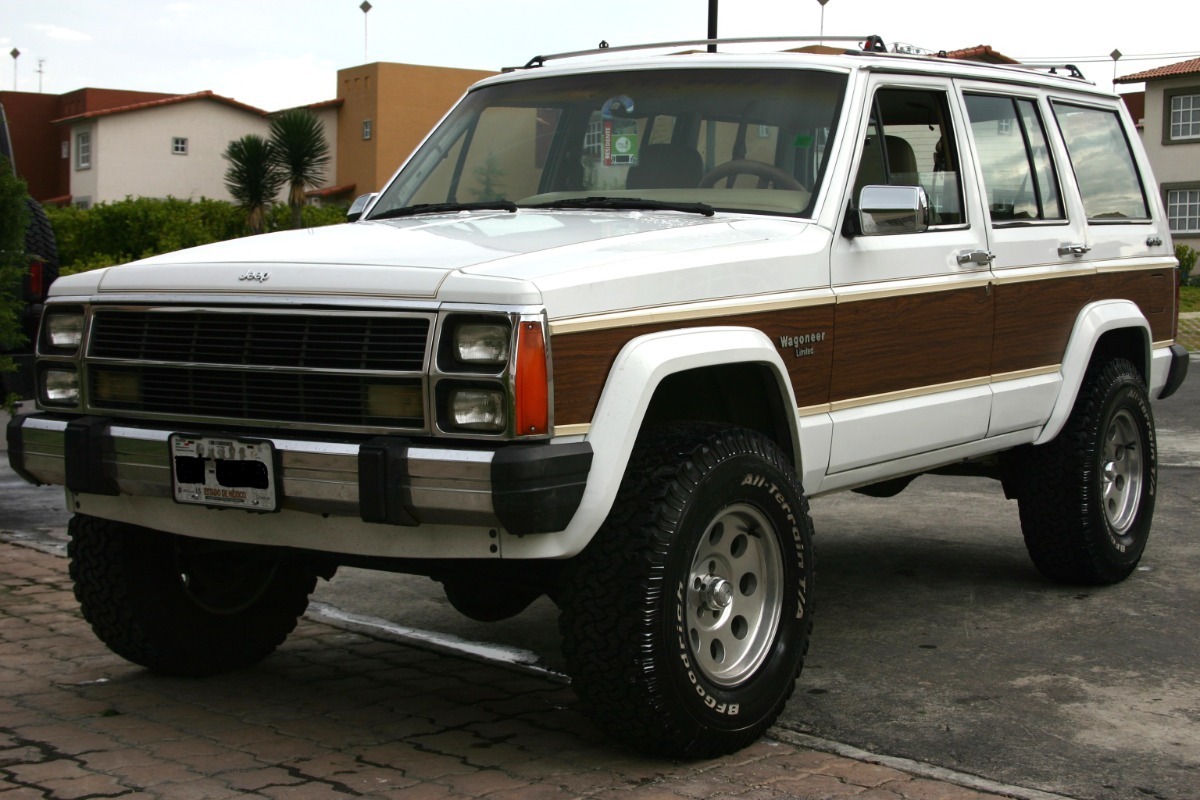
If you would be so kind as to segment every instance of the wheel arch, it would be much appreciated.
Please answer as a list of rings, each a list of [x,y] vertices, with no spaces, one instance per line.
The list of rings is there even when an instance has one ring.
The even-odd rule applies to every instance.
[[[1062,385],[1056,402],[1047,423],[1033,444],[1043,444],[1054,439],[1062,429],[1074,405],[1089,366],[1098,359],[1124,358],[1132,363],[1148,386],[1151,382],[1151,334],[1149,324],[1136,304],[1127,300],[1106,300],[1090,303],[1080,311],[1067,345],[1061,365]]]
[[[707,401],[716,401],[718,408],[706,409],[701,421],[723,422],[759,431],[774,440],[788,456],[798,474],[803,474],[795,397],[785,365],[769,338],[758,329],[732,326],[679,329],[636,337],[623,347],[610,370],[586,436],[593,449],[593,461],[586,490],[574,518],[562,534],[506,542],[506,555],[524,558],[570,557],[584,548],[610,512],[639,432],[645,424],[693,420]],[[737,392],[746,392],[746,380],[762,390],[759,398],[737,398]]]

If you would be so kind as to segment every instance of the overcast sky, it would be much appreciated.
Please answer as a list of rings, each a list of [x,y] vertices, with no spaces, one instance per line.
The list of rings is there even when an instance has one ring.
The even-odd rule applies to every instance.
[[[616,45],[704,37],[709,0],[373,0],[366,15],[354,0],[0,0],[0,52],[20,51],[19,59],[0,58],[0,89],[14,89],[22,91],[60,93],[91,87],[182,93],[211,90],[269,111],[334,98],[337,69],[368,62],[386,61],[493,70],[526,62],[532,55],[594,47],[602,39]],[[830,35],[880,34],[889,45],[898,41],[938,51],[987,44],[1007,55],[1024,60],[1051,57],[1077,62],[1090,80],[1111,87],[1114,47],[1126,55],[1117,65],[1118,76],[1200,55],[1195,0],[1009,0],[1000,4],[967,0],[827,0],[823,30]],[[723,0],[720,16],[720,36],[816,35],[822,23],[819,0]]]

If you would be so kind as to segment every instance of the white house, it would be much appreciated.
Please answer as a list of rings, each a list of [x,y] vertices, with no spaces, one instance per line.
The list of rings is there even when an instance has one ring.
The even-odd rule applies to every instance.
[[[70,194],[74,204],[86,207],[96,203],[118,201],[130,196],[231,199],[223,180],[228,163],[221,157],[230,142],[252,132],[267,137],[269,125],[268,112],[207,91],[93,111],[57,120],[54,124],[70,126]]]

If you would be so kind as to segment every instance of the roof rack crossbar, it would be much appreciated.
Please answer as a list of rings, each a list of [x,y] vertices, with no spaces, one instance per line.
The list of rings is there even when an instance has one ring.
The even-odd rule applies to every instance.
[[[877,35],[852,36],[750,37],[715,39],[694,39],[609,47],[603,46],[598,48],[535,56],[521,67],[508,67],[504,71],[509,71],[539,67],[552,60],[613,53],[666,48],[718,45],[779,43],[801,43],[848,42],[863,43],[864,50],[877,52],[884,48],[882,39]]]
[[[1012,65],[1026,68],[1047,70],[1052,74],[1058,74],[1058,70],[1065,70],[1068,77],[1085,81],[1087,80],[1083,73],[1076,65],[1068,63],[1034,62],[1022,62]]]

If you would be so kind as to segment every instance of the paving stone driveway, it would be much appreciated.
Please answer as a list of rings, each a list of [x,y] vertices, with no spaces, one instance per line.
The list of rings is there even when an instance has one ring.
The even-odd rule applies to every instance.
[[[725,759],[680,764],[641,758],[611,748],[572,707],[571,690],[553,680],[370,637],[305,619],[283,648],[257,668],[202,681],[156,677],[113,656],[92,636],[72,597],[64,558],[0,541],[0,800],[35,798],[315,798],[657,798],[857,798],[861,800],[966,800],[997,797],[885,767],[767,740]]]

